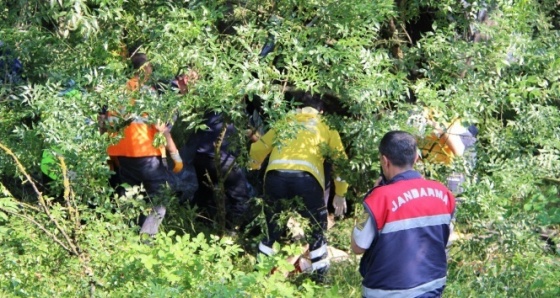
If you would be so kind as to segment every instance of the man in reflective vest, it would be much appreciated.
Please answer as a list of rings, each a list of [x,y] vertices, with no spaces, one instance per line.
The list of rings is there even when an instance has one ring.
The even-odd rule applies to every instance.
[[[143,184],[148,195],[153,196],[159,194],[166,184],[173,184],[174,177],[166,167],[163,154],[167,148],[174,163],[173,173],[177,173],[181,171],[183,164],[170,132],[170,127],[160,123],[156,124],[150,123],[148,115],[132,115],[124,113],[109,112],[108,120],[110,125],[115,125],[118,121],[126,123],[123,137],[117,144],[109,146],[107,151],[112,161],[116,164],[121,181],[130,185],[138,185]],[[131,59],[136,73],[127,83],[126,87],[129,92],[151,92],[150,88],[144,85],[153,70],[144,53],[137,53]],[[152,212],[145,218],[140,217],[141,233],[155,235],[166,212],[165,206],[157,205],[152,208]],[[154,147],[153,142],[155,137],[158,132],[163,134],[166,140],[166,148]],[[133,105],[135,100],[131,99],[130,105]]]
[[[353,228],[351,245],[353,252],[357,254],[365,253],[360,262],[360,272],[363,278],[362,287],[364,297],[440,297],[445,287],[446,281],[447,262],[445,249],[450,235],[450,225],[455,207],[454,195],[441,183],[424,179],[419,173],[413,170],[413,166],[418,158],[416,138],[412,135],[402,131],[391,131],[382,138],[379,148],[383,178],[377,180],[374,187],[366,196],[364,200],[365,213],[363,221]]]
[[[267,222],[268,235],[259,245],[259,253],[270,256],[274,253],[272,246],[281,236],[284,229],[279,227],[276,221],[276,217],[282,210],[282,205],[297,206],[296,197],[301,199],[305,207],[298,210],[301,215],[310,220],[312,231],[309,243],[310,256],[312,263],[312,269],[322,278],[329,267],[327,243],[323,233],[327,228],[327,207],[323,198],[325,185],[325,175],[323,166],[325,158],[325,151],[329,151],[333,159],[347,158],[338,132],[329,128],[322,120],[320,116],[323,103],[319,98],[306,94],[303,98],[303,108],[288,116],[290,121],[296,125],[296,137],[286,140],[277,140],[278,132],[273,129],[268,132],[256,142],[251,145],[250,154],[253,169],[259,169],[262,162],[270,155],[264,181],[264,199],[266,203],[265,213]],[[336,194],[334,199],[335,215],[342,215],[346,210],[345,194],[349,185],[339,177],[334,180]]]

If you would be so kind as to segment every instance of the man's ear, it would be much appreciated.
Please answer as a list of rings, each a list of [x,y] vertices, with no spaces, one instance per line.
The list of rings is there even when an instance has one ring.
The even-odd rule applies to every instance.
[[[386,156],[385,155],[381,155],[381,161],[383,165],[387,168],[389,167],[390,162]]]

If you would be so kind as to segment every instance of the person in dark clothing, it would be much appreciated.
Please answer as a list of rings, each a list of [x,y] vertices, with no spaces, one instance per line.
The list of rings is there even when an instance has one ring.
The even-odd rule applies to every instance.
[[[250,219],[249,210],[249,195],[248,182],[244,171],[236,163],[238,152],[231,145],[231,137],[237,133],[235,126],[225,121],[223,114],[215,112],[207,112],[204,116],[207,129],[196,131],[181,151],[195,150],[193,162],[197,176],[199,187],[194,196],[194,204],[210,215],[216,214],[217,207],[215,187],[222,178],[225,190],[226,226],[232,228],[245,224]],[[216,148],[218,141],[220,146]],[[222,133],[224,137],[220,140]]]
[[[5,84],[8,85],[10,84],[17,85],[24,81],[23,74],[23,65],[21,61],[16,57],[8,46],[4,42],[0,40],[0,86]]]

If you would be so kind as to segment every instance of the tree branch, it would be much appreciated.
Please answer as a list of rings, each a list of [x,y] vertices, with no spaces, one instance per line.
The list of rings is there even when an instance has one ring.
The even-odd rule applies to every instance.
[[[74,224],[76,232],[80,229],[79,213],[78,207],[75,201],[75,197],[73,192],[70,186],[70,182],[69,180],[67,167],[64,160],[63,156],[57,156],[61,164],[61,168],[63,173],[64,197],[69,213],[71,219]],[[74,238],[74,242],[78,241]]]
[[[79,256],[78,248],[72,239],[68,235],[65,230],[61,227],[57,220],[52,216],[46,203],[41,193],[33,181],[31,177],[27,172],[19,160],[12,151],[1,143],[0,144],[0,148],[4,150],[15,162],[17,167],[31,185],[38,197],[39,203],[42,208],[42,210],[48,217],[50,221],[54,224],[57,229],[64,237],[73,254]],[[65,246],[62,246],[66,249],[69,249]]]
[[[57,236],[53,234],[49,231],[43,226],[32,218],[28,216],[20,214],[4,208],[0,207],[2,211],[13,215],[24,219],[30,222],[40,229],[41,230],[55,242],[60,245],[60,246],[71,254],[78,256],[78,254],[72,249],[66,246]]]

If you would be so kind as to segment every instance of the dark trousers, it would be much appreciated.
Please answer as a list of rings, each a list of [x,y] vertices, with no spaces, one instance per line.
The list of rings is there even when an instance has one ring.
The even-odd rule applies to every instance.
[[[133,186],[143,184],[148,195],[155,195],[159,193],[166,184],[168,184],[173,187],[174,183],[174,178],[171,172],[168,170],[160,156],[152,156],[150,157],[118,157],[119,167],[118,165],[119,176],[122,182]]]
[[[156,234],[166,212],[165,203],[165,198],[159,196],[167,184],[174,190],[175,178],[164,164],[162,158],[158,156],[150,157],[139,157],[135,158],[127,157],[118,157],[118,173],[121,181],[132,186],[143,184],[147,194],[152,198],[156,198],[157,202],[153,205],[152,212],[146,217],[141,215],[138,222],[141,227],[141,232],[152,235]]]
[[[235,157],[221,158],[218,171],[220,175],[226,175],[231,168],[229,174],[225,177],[224,184],[226,199],[225,205],[226,209],[226,219],[229,225],[242,225],[247,223],[250,219],[248,183],[244,171],[235,164]],[[195,204],[205,211],[210,215],[215,215],[217,210],[214,193],[214,187],[218,182],[218,173],[214,157],[204,154],[197,154],[193,161],[197,176],[198,182],[198,189],[194,197]]]
[[[275,216],[283,211],[286,206],[298,206],[298,203],[303,202],[303,206],[296,211],[309,220],[312,228],[311,235],[307,239],[310,246],[310,251],[314,251],[327,243],[324,234],[327,228],[327,209],[323,198],[324,194],[323,190],[320,184],[311,174],[302,171],[292,172],[274,171],[272,170],[267,172],[264,184],[264,197],[266,205],[265,212],[267,222],[268,234],[267,238],[263,243],[270,248],[281,237],[284,232],[285,228],[278,225]]]

